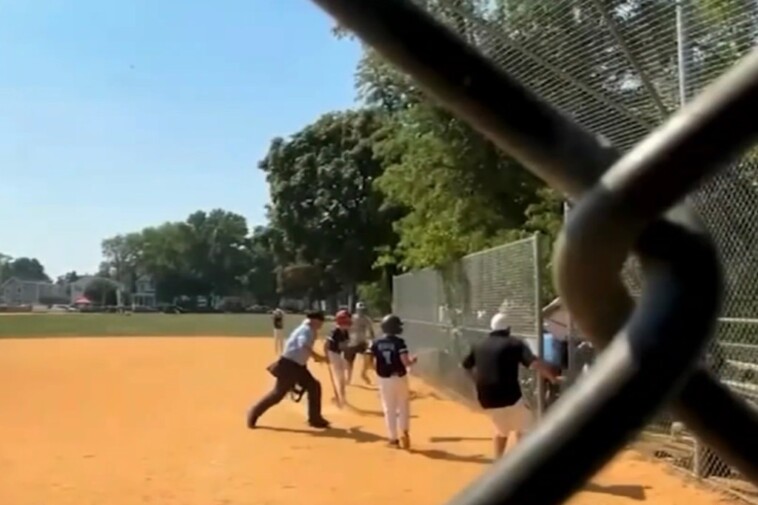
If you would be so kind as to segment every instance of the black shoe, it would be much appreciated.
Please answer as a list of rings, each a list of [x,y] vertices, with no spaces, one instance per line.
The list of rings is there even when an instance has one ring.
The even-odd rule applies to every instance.
[[[247,423],[247,427],[250,429],[255,429],[256,427],[257,422],[258,418],[257,416],[249,415],[248,414]]]
[[[309,426],[313,427],[314,428],[325,429],[330,427],[330,423],[326,420],[322,418],[318,419],[308,421]]]

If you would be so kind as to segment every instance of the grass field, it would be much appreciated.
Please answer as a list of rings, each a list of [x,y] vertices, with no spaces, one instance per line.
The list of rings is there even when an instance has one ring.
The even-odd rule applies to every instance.
[[[172,504],[179,505],[271,505],[286,504],[333,505],[440,504],[490,466],[490,425],[484,416],[444,398],[423,384],[413,382],[412,424],[413,450],[408,452],[385,448],[383,421],[376,390],[363,386],[348,389],[352,408],[340,410],[329,404],[329,378],[323,365],[311,366],[325,387],[325,414],[335,428],[325,431],[310,430],[305,423],[305,405],[286,400],[261,419],[257,431],[245,427],[245,411],[272,383],[264,368],[273,358],[270,338],[225,338],[221,335],[252,335],[256,328],[268,329],[268,317],[258,316],[67,315],[63,316],[1,316],[4,336],[50,336],[40,333],[46,328],[58,335],[82,334],[93,337],[98,327],[123,338],[5,338],[0,342],[0,501],[4,505]],[[620,455],[569,502],[573,505],[603,505],[643,503],[653,505],[706,505],[729,502],[726,498],[683,480],[664,466],[628,451]],[[127,337],[139,331],[164,337]],[[290,325],[300,319],[292,315]]]
[[[199,336],[258,336],[271,334],[271,319],[270,315],[254,314],[184,314],[178,315],[157,313],[124,315],[120,314],[89,314],[65,313],[63,314],[7,314],[0,316],[0,338],[84,336]],[[285,320],[285,330],[293,327],[301,321],[303,317],[296,315],[286,315]]]

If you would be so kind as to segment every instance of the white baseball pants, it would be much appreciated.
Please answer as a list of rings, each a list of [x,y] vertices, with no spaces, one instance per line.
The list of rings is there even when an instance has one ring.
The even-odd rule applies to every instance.
[[[403,377],[394,376],[387,378],[378,377],[378,384],[387,428],[390,440],[398,440],[398,434],[409,430],[410,412],[410,399],[408,379],[407,375]]]
[[[337,399],[342,405],[346,400],[346,391],[348,367],[347,362],[341,353],[337,353],[332,351],[328,351],[329,365],[332,371],[332,374],[339,397]]]
[[[511,406],[491,409],[484,409],[485,413],[489,416],[494,426],[496,434],[502,437],[507,437],[513,432],[519,434],[527,432],[533,423],[533,417],[531,412],[527,409],[522,400]]]

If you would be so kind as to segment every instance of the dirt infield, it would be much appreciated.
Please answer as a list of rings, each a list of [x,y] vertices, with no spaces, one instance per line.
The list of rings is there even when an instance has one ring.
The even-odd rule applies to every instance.
[[[269,339],[178,338],[81,339],[0,340],[0,502],[5,505],[171,504],[334,505],[439,504],[488,466],[490,429],[486,419],[415,384],[412,429],[415,450],[411,453],[384,448],[382,423],[376,392],[353,386],[349,392],[354,411],[325,407],[325,413],[337,429],[319,433],[304,426],[304,405],[286,400],[261,419],[258,431],[246,430],[243,419],[248,405],[271,384],[263,368],[271,359]],[[666,505],[701,505],[726,502],[725,498],[684,482],[659,465],[628,452],[619,457],[570,502],[574,505],[629,504],[636,502]],[[328,393],[329,389],[324,367],[315,365]]]

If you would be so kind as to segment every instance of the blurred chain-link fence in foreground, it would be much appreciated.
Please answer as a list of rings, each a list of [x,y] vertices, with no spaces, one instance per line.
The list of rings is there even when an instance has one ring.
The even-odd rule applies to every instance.
[[[589,129],[605,136],[623,151],[631,147],[750,50],[758,39],[758,0],[416,0],[510,74]],[[718,244],[725,269],[726,292],[720,324],[706,359],[714,374],[739,394],[758,403],[758,148],[719,173],[690,198]],[[698,443],[681,424],[664,412],[640,438],[640,448],[712,482],[718,482],[750,499],[758,500],[758,490]],[[425,276],[432,282],[433,273],[420,273],[398,279],[396,286],[405,297],[418,277]],[[491,275],[492,282],[521,265],[508,263]],[[438,324],[418,322],[445,334],[439,337],[451,339],[450,330]],[[424,302],[432,291],[418,291],[418,303]],[[428,321],[403,312],[410,320]],[[413,336],[422,329],[411,326]]]
[[[460,364],[472,343],[488,334],[490,319],[500,311],[506,311],[509,316],[513,333],[527,340],[536,353],[541,329],[539,249],[540,237],[536,236],[470,255],[444,269],[424,269],[393,277],[393,311],[404,320],[404,336],[420,360],[413,370],[429,382],[469,402],[475,402],[473,386]],[[530,373],[524,372],[522,382],[525,386],[528,403],[536,410],[537,404],[534,388],[535,380]]]

